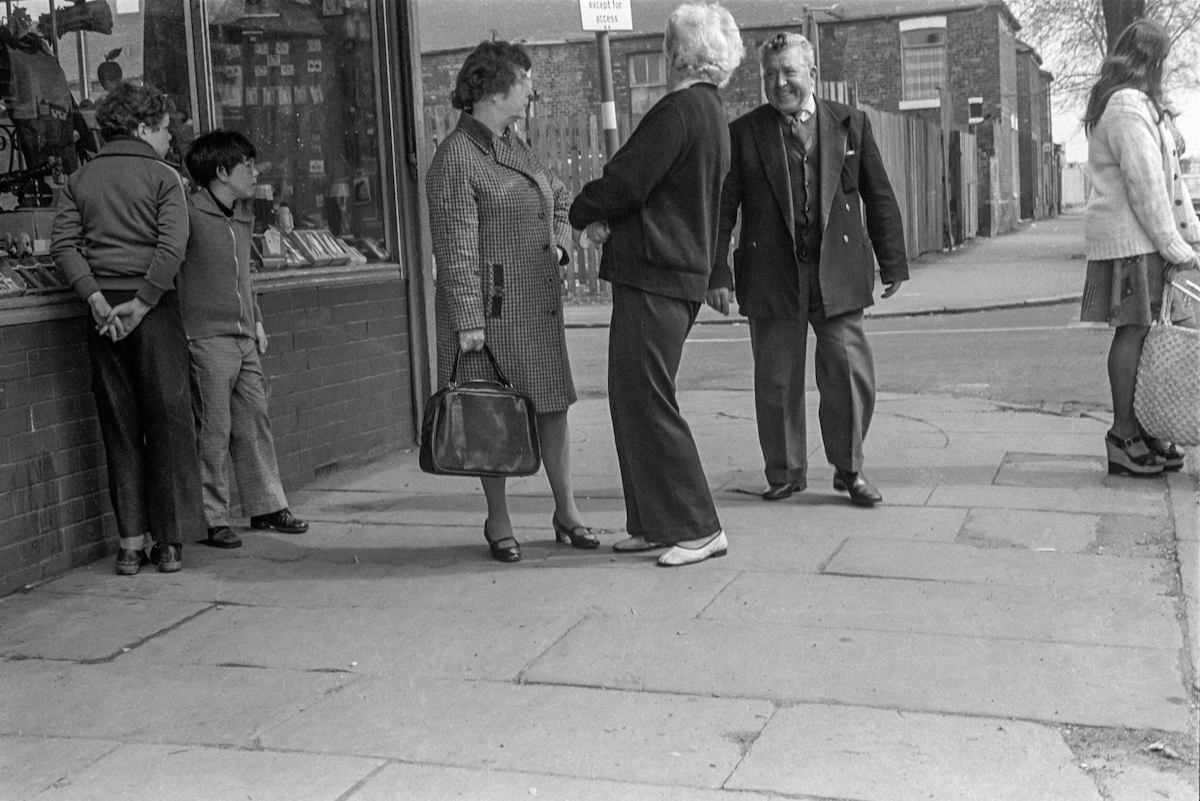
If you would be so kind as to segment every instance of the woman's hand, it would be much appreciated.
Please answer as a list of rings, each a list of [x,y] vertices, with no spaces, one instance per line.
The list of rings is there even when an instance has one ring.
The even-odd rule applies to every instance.
[[[485,330],[481,328],[479,329],[464,330],[459,332],[459,338],[460,350],[464,352],[481,351],[485,343]]]
[[[588,225],[585,232],[589,240],[597,244],[603,244],[609,239],[611,232],[609,224],[605,221],[596,221]]]

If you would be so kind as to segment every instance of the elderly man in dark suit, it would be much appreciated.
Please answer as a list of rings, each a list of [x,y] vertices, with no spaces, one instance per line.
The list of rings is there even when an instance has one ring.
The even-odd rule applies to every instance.
[[[820,398],[819,417],[827,459],[835,468],[833,486],[859,505],[874,506],[883,498],[862,474],[862,447],[873,413],[875,391],[872,355],[862,328],[863,309],[873,304],[874,256],[879,260],[884,299],[895,293],[908,274],[902,218],[866,115],[852,107],[815,98],[812,91],[816,73],[811,44],[799,34],[780,33],[762,45],[761,58],[765,94],[769,102],[731,123],[731,167],[723,186],[717,255],[706,302],[726,315],[735,286],[739,311],[749,318],[755,373],[756,416],[768,484],[763,499],[780,501],[807,486],[807,446],[805,420],[805,367],[807,328],[811,325],[816,335],[815,375]],[[740,207],[742,224],[732,273],[727,262],[729,244]]]

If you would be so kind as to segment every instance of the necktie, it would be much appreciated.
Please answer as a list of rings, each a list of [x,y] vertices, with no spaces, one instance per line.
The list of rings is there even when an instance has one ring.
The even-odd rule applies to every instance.
[[[811,135],[809,127],[806,123],[801,121],[801,114],[798,113],[790,117],[790,127],[792,135],[799,143],[805,154],[809,153],[811,142]]]

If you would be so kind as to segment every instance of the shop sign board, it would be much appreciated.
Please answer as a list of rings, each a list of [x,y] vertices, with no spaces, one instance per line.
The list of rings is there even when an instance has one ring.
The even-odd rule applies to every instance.
[[[579,0],[582,25],[582,31],[633,31],[633,26],[631,4],[631,0]]]

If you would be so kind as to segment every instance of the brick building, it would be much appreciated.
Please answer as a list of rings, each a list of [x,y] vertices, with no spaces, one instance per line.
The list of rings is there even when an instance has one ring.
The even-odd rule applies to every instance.
[[[853,87],[859,102],[883,110],[932,118],[957,129],[972,129],[977,136],[979,187],[979,234],[994,235],[1012,229],[1023,214],[1020,131],[1021,96],[1035,86],[1033,81],[1019,81],[1018,51],[1023,49],[1032,60],[1037,55],[1016,38],[1020,25],[1003,0],[911,0],[906,3],[866,1],[839,3],[833,11],[818,13],[822,80],[841,80]],[[1039,142],[1051,142],[1049,111],[1037,113]],[[1040,102],[1048,108],[1050,75],[1046,72],[1036,79]]]
[[[1018,80],[1018,108],[1021,191],[1021,218],[1040,219],[1057,214],[1058,172],[1055,147],[1051,137],[1051,118],[1050,95],[1053,76],[1041,68],[1041,59],[1031,46],[1020,43],[1017,54]]]
[[[979,234],[995,235],[1012,229],[1020,217],[1043,216],[1048,208],[1048,159],[1028,157],[1029,175],[1022,173],[1021,98],[1035,111],[1025,124],[1040,146],[1052,143],[1048,106],[1051,75],[1039,70],[1037,55],[1016,37],[1021,26],[1003,0],[843,0],[830,10],[813,12],[819,33],[821,80],[846,83],[852,100],[878,110],[920,117],[953,129],[974,131],[978,147]],[[549,2],[514,0],[501,15],[475,25],[503,24],[489,30],[499,37],[524,41],[532,52],[537,93],[536,115],[570,115],[596,109],[600,92],[594,35],[579,32],[577,19]],[[632,125],[666,90],[666,74],[660,50],[662,25],[678,0],[643,0],[633,5],[635,31],[610,35],[617,116]],[[804,6],[789,2],[728,0],[722,4],[732,12],[742,32],[748,56],[722,94],[731,119],[763,103],[756,46],[779,30],[807,31]],[[422,64],[425,105],[429,113],[445,112],[458,68],[479,38],[469,24],[450,31],[444,21],[459,9],[452,0],[422,3]],[[1035,64],[1036,75],[1020,81],[1018,51]],[[1024,186],[1030,187],[1030,199],[1022,199]]]

